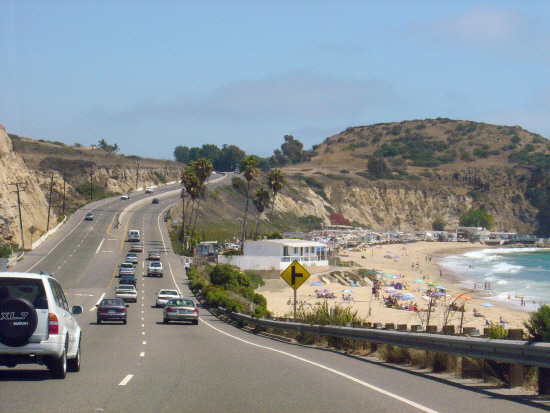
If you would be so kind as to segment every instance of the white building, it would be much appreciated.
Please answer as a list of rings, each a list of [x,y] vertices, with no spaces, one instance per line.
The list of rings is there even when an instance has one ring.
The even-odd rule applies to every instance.
[[[295,239],[278,239],[274,240],[245,241],[243,255],[236,255],[230,256],[218,255],[218,264],[228,264],[236,266],[244,270],[274,271],[280,272],[287,268],[295,260],[305,267],[316,267],[311,269],[310,272],[317,272],[325,269],[329,266],[328,245],[319,242]]]

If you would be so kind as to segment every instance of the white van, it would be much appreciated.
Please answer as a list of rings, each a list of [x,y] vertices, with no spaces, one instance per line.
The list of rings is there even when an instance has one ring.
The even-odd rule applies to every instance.
[[[154,191],[154,187],[148,186],[150,187],[146,187],[145,193],[153,193]]]
[[[140,240],[140,231],[138,230],[130,230],[128,234],[128,240],[131,242],[139,242]]]

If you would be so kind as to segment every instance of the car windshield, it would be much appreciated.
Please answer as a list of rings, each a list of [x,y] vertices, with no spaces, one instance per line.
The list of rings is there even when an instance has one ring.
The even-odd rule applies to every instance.
[[[118,285],[117,290],[134,290],[134,286],[126,285],[121,285],[123,286],[119,286]]]
[[[161,264],[159,263],[151,263],[151,267],[160,267]]]
[[[123,268],[133,268],[133,265],[130,263],[122,263],[121,266]]]
[[[178,292],[173,290],[162,290],[158,293],[161,295],[178,295]]]

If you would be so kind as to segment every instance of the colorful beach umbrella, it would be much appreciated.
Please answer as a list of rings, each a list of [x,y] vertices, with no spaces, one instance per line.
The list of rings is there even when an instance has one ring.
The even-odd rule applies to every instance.
[[[471,298],[465,294],[461,293],[459,294],[457,294],[453,296],[455,298],[467,300],[472,300],[472,298]]]
[[[435,282],[430,281],[426,283],[428,284],[426,285],[435,286]]]
[[[436,292],[438,293],[435,293],[431,296],[436,297],[440,297],[445,296],[445,293],[441,292]]]
[[[411,300],[415,298],[414,295],[410,294],[404,294],[402,298],[402,299],[407,300]]]
[[[492,307],[493,305],[489,303],[483,303],[481,304],[480,305],[480,306],[485,307]]]
[[[350,289],[345,289],[341,291],[344,293],[352,293],[354,292]]]
[[[446,290],[446,288],[442,286],[438,286],[436,287],[437,289]]]
[[[417,279],[416,279],[412,282],[415,283],[423,283],[423,280]]]
[[[310,285],[313,286],[320,286],[323,284],[320,282],[314,282]]]

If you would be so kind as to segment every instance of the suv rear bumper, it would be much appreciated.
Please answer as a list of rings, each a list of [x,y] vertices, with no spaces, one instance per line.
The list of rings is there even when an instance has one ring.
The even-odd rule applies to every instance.
[[[8,346],[0,343],[0,365],[5,366],[12,367],[18,364],[44,364],[47,358],[60,358],[64,350],[63,335],[50,335],[48,340],[40,342],[30,342],[24,345],[16,347]]]

